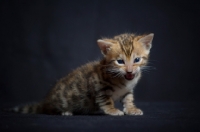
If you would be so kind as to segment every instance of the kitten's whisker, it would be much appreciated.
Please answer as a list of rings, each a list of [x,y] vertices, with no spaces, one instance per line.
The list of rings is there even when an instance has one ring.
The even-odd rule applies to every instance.
[[[106,69],[106,72],[112,75],[114,77],[112,78],[118,77],[122,76],[121,75],[119,71],[117,70],[119,69],[113,68],[111,69]]]
[[[146,69],[151,70],[155,70],[157,69],[153,66],[142,66],[141,69],[142,70]]]

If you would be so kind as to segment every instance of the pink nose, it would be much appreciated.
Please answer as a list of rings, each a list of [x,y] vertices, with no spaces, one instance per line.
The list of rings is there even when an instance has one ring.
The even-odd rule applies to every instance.
[[[133,71],[132,66],[127,66],[126,72],[128,73],[132,73]]]
[[[134,71],[132,69],[130,70],[127,69],[126,72],[128,73],[132,73]]]
[[[126,72],[128,73],[132,73],[133,71],[132,67],[127,67]]]

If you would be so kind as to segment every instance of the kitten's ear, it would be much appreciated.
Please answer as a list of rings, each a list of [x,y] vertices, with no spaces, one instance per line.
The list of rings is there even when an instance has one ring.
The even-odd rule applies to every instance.
[[[108,42],[104,40],[98,39],[100,40],[97,40],[98,45],[103,55],[106,55],[108,51],[109,51],[112,44],[111,42]]]
[[[152,46],[152,42],[154,35],[155,34],[151,33],[139,39],[138,42],[140,42],[144,45],[147,50],[151,50],[150,49]]]

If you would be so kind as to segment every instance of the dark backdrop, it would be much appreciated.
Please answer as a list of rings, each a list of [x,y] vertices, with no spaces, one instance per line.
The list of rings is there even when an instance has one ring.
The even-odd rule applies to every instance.
[[[123,33],[155,33],[155,37],[153,41],[153,47],[151,51],[150,64],[148,64],[156,69],[149,72],[144,74],[135,91],[137,101],[195,101],[199,99],[199,45],[200,7],[198,1],[190,0],[162,0],[154,1],[150,0],[146,1],[132,0],[90,0],[79,1],[75,0],[71,1],[67,0],[43,1],[45,0],[35,1],[18,0],[14,1],[0,0],[0,55],[1,59],[0,72],[1,77],[0,82],[0,98],[1,102],[28,102],[41,100],[58,79],[64,76],[77,67],[90,61],[98,59],[102,57],[96,42],[96,40],[102,37],[111,37]]]

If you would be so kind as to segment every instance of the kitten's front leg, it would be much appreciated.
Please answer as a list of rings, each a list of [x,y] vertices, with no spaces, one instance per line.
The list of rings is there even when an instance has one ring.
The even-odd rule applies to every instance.
[[[102,96],[97,96],[96,99],[96,104],[97,102],[101,110],[102,110],[106,113],[105,114],[116,116],[120,115],[124,115],[124,112],[120,111],[120,110],[115,108],[114,106],[114,102],[111,97],[109,97],[106,95],[100,95]]]
[[[125,114],[130,115],[143,115],[143,114],[142,110],[138,109],[134,104],[133,102],[134,98],[133,100],[133,94],[132,93],[128,93],[123,99],[122,101],[123,103],[124,109],[123,110]]]

